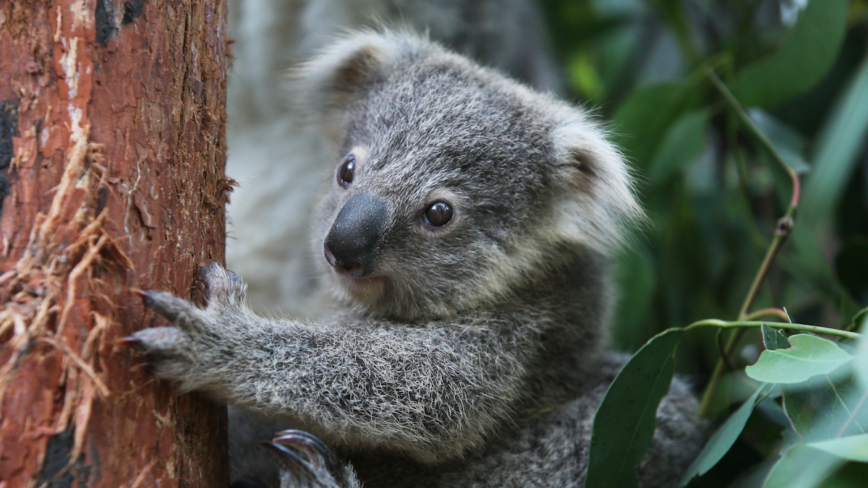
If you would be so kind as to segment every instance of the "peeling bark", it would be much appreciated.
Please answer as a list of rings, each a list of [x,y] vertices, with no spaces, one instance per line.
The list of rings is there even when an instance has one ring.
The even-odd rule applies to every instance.
[[[232,182],[225,177],[225,0],[73,0],[39,1],[0,0],[0,271],[0,488],[40,486],[65,487],[217,487],[227,485],[225,410],[196,395],[177,395],[169,384],[155,380],[135,365],[142,359],[114,341],[140,328],[160,325],[160,320],[129,292],[130,287],[163,289],[182,295],[190,293],[199,262],[224,259],[224,204]]]

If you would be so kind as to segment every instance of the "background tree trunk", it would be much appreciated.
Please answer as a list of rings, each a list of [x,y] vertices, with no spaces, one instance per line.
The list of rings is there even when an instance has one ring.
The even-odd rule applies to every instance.
[[[114,341],[141,328],[162,323],[129,292],[130,287],[165,289],[184,296],[190,292],[199,262],[224,259],[224,202],[232,181],[224,177],[226,53],[225,0],[44,0],[0,0],[0,311],[0,488],[26,486],[131,487],[226,486],[225,410],[196,395],[177,395],[169,384],[152,379],[139,365],[143,358]]]

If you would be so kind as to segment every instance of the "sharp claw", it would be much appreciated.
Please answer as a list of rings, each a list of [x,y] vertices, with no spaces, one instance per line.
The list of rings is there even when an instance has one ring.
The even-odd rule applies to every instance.
[[[285,431],[278,432],[273,440],[276,442],[285,441],[290,441],[297,438],[301,438],[311,442],[319,450],[326,453],[330,452],[326,445],[318,438],[304,431],[292,430],[283,430]]]
[[[272,442],[280,444],[298,452],[308,458],[309,461],[316,462],[321,458],[326,468],[330,470],[336,469],[338,464],[337,459],[331,450],[318,438],[306,432],[297,430],[285,430],[278,433]]]
[[[135,336],[128,336],[117,339],[115,342],[117,345],[128,346],[135,348],[133,349],[141,350],[145,350],[144,344],[142,340]]]
[[[262,441],[258,444],[268,449],[277,456],[284,468],[298,476],[303,476],[309,479],[314,479],[314,474],[302,459],[292,450],[280,444],[270,441]]]
[[[135,372],[144,371],[150,374],[152,374],[156,365],[151,362],[142,362],[131,366],[130,371]]]
[[[130,288],[131,292],[139,296],[142,300],[144,305],[149,308],[153,308],[154,302],[152,292],[136,288]]]

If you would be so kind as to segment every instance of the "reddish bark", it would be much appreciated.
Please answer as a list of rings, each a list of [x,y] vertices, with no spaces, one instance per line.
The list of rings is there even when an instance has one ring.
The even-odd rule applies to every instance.
[[[226,486],[225,410],[196,395],[177,395],[170,386],[133,367],[142,359],[115,341],[135,330],[162,323],[129,292],[130,287],[163,289],[188,294],[200,261],[224,259],[224,204],[230,181],[225,178],[225,0],[72,0],[40,1],[0,0],[0,284],[0,488],[25,486],[134,487]]]

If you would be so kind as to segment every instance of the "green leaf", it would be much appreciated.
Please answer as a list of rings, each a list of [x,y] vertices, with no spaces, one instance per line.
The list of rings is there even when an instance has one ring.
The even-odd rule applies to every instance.
[[[663,182],[694,161],[704,152],[707,146],[708,113],[704,110],[687,111],[682,115],[671,125],[657,150],[649,167],[649,174],[652,185],[658,185]]]
[[[868,308],[864,308],[858,312],[854,316],[853,321],[852,319],[850,330],[859,329],[864,332],[868,332]]]
[[[774,329],[762,323],[761,329],[763,338],[763,343],[767,351],[768,350],[789,349],[791,346],[788,341],[786,336],[783,332]]]
[[[852,360],[852,356],[844,351],[834,342],[815,336],[807,334],[798,334],[788,338],[793,347],[788,349],[764,350],[756,364],[747,367],[745,371],[748,376],[758,381],[772,383],[801,383],[816,375],[827,374],[833,371],[842,365]]]
[[[656,414],[660,401],[668,391],[674,371],[675,353],[684,333],[683,329],[670,329],[655,336],[634,355],[611,384],[595,416],[592,434],[585,488],[633,488],[637,486],[635,469],[642,460],[656,428]]]
[[[744,106],[769,106],[776,105],[808,90],[821,80],[832,66],[843,40],[846,27],[847,7],[847,0],[812,0],[799,19],[783,46],[772,56],[747,67],[738,73],[731,85],[733,93]]]
[[[786,451],[772,469],[765,481],[762,488],[813,488],[820,485],[827,475],[840,465],[841,461],[837,458],[824,452],[815,450],[803,445],[798,445]]]
[[[757,108],[748,109],[749,117],[767,138],[790,168],[798,174],[803,174],[809,171],[810,167],[803,155],[806,146],[803,136],[797,131],[775,117],[765,110]]]
[[[862,426],[868,426],[868,408],[860,400],[864,393],[852,378],[846,378],[834,382],[827,376],[817,376],[801,384],[784,387],[783,397],[785,410],[792,426],[804,441],[817,441],[844,435],[851,435],[863,433]]]
[[[637,167],[647,169],[668,128],[696,96],[695,91],[690,83],[676,82],[651,85],[635,90],[627,100],[619,107],[614,116],[612,127],[615,134],[614,140]]]
[[[612,338],[614,346],[620,350],[635,350],[645,343],[656,331],[653,321],[648,320],[657,283],[657,274],[655,257],[644,244],[637,242],[634,246],[620,250],[614,259],[615,269],[614,277],[618,289],[626,296],[631,297],[630,303],[619,302],[617,307],[615,325]]]
[[[868,462],[868,434],[862,434],[811,443],[805,446],[829,453],[841,458],[853,461],[862,462]]]
[[[824,226],[834,221],[832,216],[856,167],[860,150],[864,145],[865,134],[868,129],[868,58],[866,58],[844,93],[837,101],[818,138],[813,158],[814,164],[812,173],[805,183],[800,210],[800,217],[808,224]]]
[[[730,449],[742,432],[756,404],[757,398],[768,385],[761,385],[744,403],[736,412],[732,414],[710,439],[691,466],[686,471],[680,482],[679,487],[686,486],[694,477],[703,475],[718,463]]]

